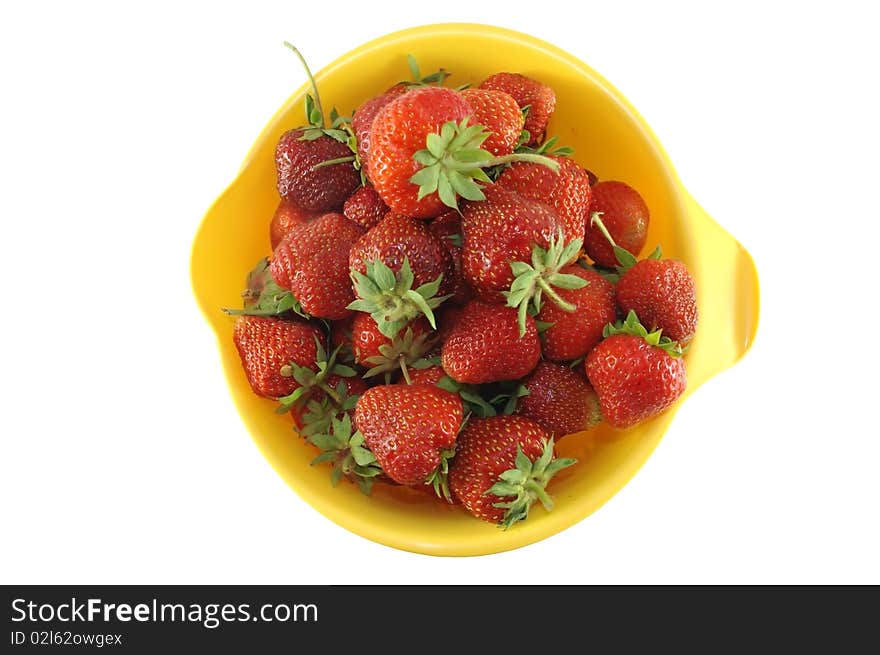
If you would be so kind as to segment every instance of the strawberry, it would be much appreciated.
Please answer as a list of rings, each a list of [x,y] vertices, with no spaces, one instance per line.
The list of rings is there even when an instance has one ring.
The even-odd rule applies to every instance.
[[[530,372],[536,365],[540,357],[540,345],[534,321],[531,316],[525,316],[525,333],[520,337],[517,311],[506,306],[470,301],[454,324],[442,346],[441,355],[443,368],[452,379],[460,383],[479,384],[508,380],[516,380]]]
[[[517,146],[524,124],[523,114],[514,98],[505,92],[491,89],[468,89],[461,90],[461,94],[473,109],[473,122],[485,126],[491,133],[481,146],[495,156],[511,154]]]
[[[491,134],[483,125],[469,123],[474,110],[459,92],[439,87],[424,87],[406,93],[394,99],[383,107],[372,122],[368,166],[373,184],[381,197],[395,212],[416,218],[434,218],[450,207],[456,209],[459,196],[469,200],[483,200],[484,195],[478,182],[492,183],[483,169],[516,161],[530,161],[541,162],[555,170],[559,165],[545,156],[533,153],[513,153],[497,157],[480,147]]]
[[[416,384],[412,385],[386,385],[369,388],[358,400],[355,410],[355,423],[364,436],[367,445],[388,477],[398,483],[407,485],[434,484],[436,490],[442,490],[447,497],[446,480],[447,459],[451,456],[463,418],[463,406],[458,396],[432,385]]]
[[[518,521],[526,519],[535,500],[539,500],[548,511],[552,509],[553,503],[545,488],[549,480],[560,470],[577,462],[573,459],[555,459],[553,439],[535,422],[522,416],[496,416],[488,418],[471,418],[459,437],[456,453],[449,467],[448,481],[453,497],[477,518],[509,528]]]
[[[402,378],[397,382],[400,384],[420,384],[437,385],[440,380],[446,377],[446,373],[442,366],[434,364],[423,368],[414,368],[409,371],[409,382]]]
[[[331,322],[330,327],[330,344],[334,349],[339,348],[339,360],[351,363],[354,361],[352,322],[356,314],[348,318]]]
[[[351,313],[347,306],[354,298],[349,277],[349,251],[363,233],[362,229],[338,213],[330,213],[294,229],[275,250],[270,267],[273,278],[280,287],[290,290],[305,311],[312,316],[334,320],[345,318]]]
[[[350,220],[366,230],[370,229],[380,222],[389,210],[376,191],[372,187],[362,186],[353,193],[345,202],[342,213]]]
[[[333,466],[331,470],[331,483],[334,487],[344,477],[358,484],[364,495],[370,495],[374,478],[382,475],[383,471],[378,464],[375,455],[366,448],[364,435],[358,431],[352,432],[351,418],[349,413],[343,413],[341,417],[331,416],[323,428],[309,435],[308,441],[319,448],[322,452],[310,463],[314,465],[329,460]]]
[[[590,429],[601,421],[597,396],[584,377],[567,366],[546,362],[541,362],[523,383],[529,394],[520,398],[515,413],[531,419],[544,428],[549,434],[558,439],[566,435]]]
[[[298,226],[311,221],[318,217],[320,213],[302,209],[290,201],[282,199],[274,212],[270,225],[270,239],[271,247],[273,251],[288,233]]]
[[[323,343],[324,336],[318,329],[302,321],[290,321],[258,316],[241,316],[236,319],[233,330],[233,340],[239,354],[244,371],[250,386],[257,395],[272,398],[288,395],[301,385],[289,372],[291,363],[306,368],[315,368],[319,345]]]
[[[616,245],[626,250],[634,256],[638,256],[644,247],[650,218],[648,207],[637,191],[623,182],[615,181],[602,181],[592,186],[592,197],[590,203],[590,214],[599,213],[603,223]],[[594,223],[588,221],[585,233],[585,250],[593,261],[604,267],[616,267],[617,259],[610,243]]]
[[[391,212],[377,225],[366,233],[351,250],[349,264],[358,300],[351,304],[350,309],[371,313],[383,334],[391,338],[405,325],[423,313],[431,325],[435,326],[432,310],[448,297],[437,292],[446,294],[455,284],[453,263],[448,250],[441,240],[431,232],[423,222]]]
[[[576,239],[583,240],[590,209],[591,193],[588,173],[568,157],[550,154],[550,158],[560,166],[557,173],[547,167],[536,163],[524,162],[515,163],[503,171],[496,181],[497,186],[516,192],[522,196],[541,202],[553,208],[558,214],[563,230],[566,243]]]
[[[464,207],[462,222],[463,239],[462,252],[462,267],[465,277],[479,298],[488,302],[504,302],[503,292],[509,288],[514,279],[511,263],[518,261],[530,261],[534,244],[546,249],[559,230],[559,219],[555,212],[545,205],[520,196],[515,193],[496,187],[486,188],[486,201],[469,203]]]
[[[653,259],[649,258],[632,265],[620,278],[617,285],[617,303],[623,313],[634,311],[649,330],[660,329],[666,337],[686,345],[694,336],[698,321],[698,313],[694,280],[683,262],[667,259]]]
[[[698,321],[698,313],[694,280],[684,264],[675,260],[663,259],[659,245],[645,260],[639,261],[627,250],[618,246],[599,215],[594,213],[591,223],[605,238],[617,260],[617,304],[624,313],[634,311],[651,330],[662,330],[666,338],[685,344],[694,337]]]
[[[441,239],[449,252],[452,259],[455,275],[455,284],[452,301],[456,303],[463,304],[473,297],[473,290],[464,278],[462,268],[462,255],[461,216],[457,211],[451,210],[430,221],[428,228]]]
[[[585,369],[589,380],[598,396],[602,414],[611,425],[618,428],[628,428],[663,412],[679,398],[686,388],[686,372],[679,345],[662,335],[660,330],[649,333],[640,322],[635,312],[630,312],[625,321],[606,327],[604,340],[590,352],[585,361]]]
[[[425,318],[420,318],[413,321],[395,337],[389,338],[381,333],[376,322],[368,313],[358,313],[353,320],[352,328],[355,362],[370,369],[363,377],[368,378],[386,372],[386,379],[390,378],[390,372],[400,369],[405,379],[409,379],[408,367],[418,363],[432,347],[434,341],[430,326]]]
[[[507,93],[515,99],[521,109],[528,107],[528,111],[523,128],[529,132],[529,144],[536,144],[542,141],[556,104],[556,96],[552,88],[533,79],[517,73],[502,72],[491,76],[481,83],[478,88],[498,90]]]
[[[275,158],[278,191],[282,198],[307,211],[326,212],[339,209],[345,200],[360,185],[360,177],[353,164],[355,158],[348,144],[349,134],[341,128],[344,121],[338,117],[334,109],[331,113],[331,127],[326,127],[319,93],[311,72],[300,52],[293,45],[284,42],[300,60],[310,80],[313,95],[307,94],[305,102],[305,111],[308,125],[290,130],[283,134],[276,145]]]
[[[536,316],[537,321],[550,325],[541,333],[544,358],[557,362],[564,362],[573,360],[584,356],[600,342],[605,325],[616,320],[616,311],[614,286],[595,271],[585,269],[577,265],[570,265],[560,270],[563,274],[576,276],[586,282],[586,286],[576,289],[558,289],[557,292],[561,299],[573,307],[573,311],[567,311],[554,302],[545,302]]]
[[[356,137],[358,157],[363,172],[369,177],[369,171],[368,167],[370,147],[370,130],[375,117],[383,107],[396,97],[416,88],[433,85],[442,85],[449,73],[442,69],[423,78],[415,59],[412,55],[408,55],[407,60],[412,77],[410,81],[399,82],[391,87],[386,92],[363,103],[353,114],[351,125]]]

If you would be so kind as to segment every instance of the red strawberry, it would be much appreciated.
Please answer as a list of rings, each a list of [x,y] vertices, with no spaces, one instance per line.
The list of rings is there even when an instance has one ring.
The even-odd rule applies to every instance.
[[[409,375],[410,379],[409,384],[422,384],[435,385],[447,375],[441,365],[433,365],[425,368],[413,368],[409,370]],[[400,384],[407,384],[406,380],[402,378],[397,382]]]
[[[659,331],[648,333],[640,323],[635,313],[630,311],[625,321],[606,330],[607,337],[586,357],[585,369],[590,382],[598,396],[602,414],[611,425],[618,428],[628,428],[663,412],[679,398],[686,388],[686,371],[677,344],[662,336]]]
[[[667,259],[658,260],[649,258],[638,262],[621,275],[617,285],[617,304],[623,312],[635,311],[644,325],[651,330],[660,329],[666,337],[683,344],[689,342],[695,334],[698,321],[698,314],[694,279],[684,264],[678,261]]]
[[[584,377],[567,366],[545,362],[540,362],[523,384],[529,393],[519,399],[516,413],[531,419],[540,425],[557,440],[566,435],[590,429],[601,420],[597,396]]]
[[[367,177],[371,179],[369,170],[370,150],[370,132],[373,121],[382,108],[394,99],[409,89],[403,85],[396,85],[388,91],[365,102],[354,112],[352,119],[352,128],[356,135],[358,154],[362,169]]]
[[[415,385],[386,385],[369,388],[358,400],[355,410],[355,423],[364,436],[368,447],[388,477],[401,484],[416,485],[433,482],[438,489],[445,486],[446,459],[450,456],[463,419],[463,408],[459,396],[430,385],[419,384]]]
[[[347,306],[354,298],[349,277],[349,252],[352,246],[363,234],[363,230],[339,213],[331,213],[296,228],[279,244],[274,253],[270,269],[273,277],[279,286],[290,290],[301,305],[304,311],[313,316],[334,320],[345,318],[351,313]]]
[[[645,244],[649,222],[649,210],[641,196],[631,187],[620,181],[602,181],[592,186],[592,198],[590,204],[590,213],[596,212],[600,213],[602,222],[618,246],[628,251],[634,256],[638,256]],[[601,266],[614,267],[618,264],[612,247],[597,225],[587,220],[585,236],[585,250],[592,260]]]
[[[459,383],[480,384],[499,381],[520,379],[536,366],[540,357],[540,345],[534,321],[530,316],[526,316],[524,336],[520,337],[517,310],[504,306],[472,301],[465,306],[461,315],[454,324],[442,346],[441,354],[443,367],[449,376]]]
[[[383,334],[391,338],[411,320],[424,313],[433,327],[434,319],[431,310],[440,304],[445,298],[436,294],[446,294],[454,288],[455,280],[453,263],[448,250],[442,241],[422,222],[391,212],[383,220],[360,239],[351,250],[349,264],[358,299],[350,308],[372,314]],[[421,299],[414,299],[413,293],[419,294]]]
[[[326,212],[340,209],[345,199],[360,185],[360,177],[353,164],[354,157],[346,142],[349,135],[336,127],[335,110],[331,115],[334,125],[330,128],[325,128],[323,112],[319,94],[312,75],[301,53],[292,45],[285,43],[299,58],[312,84],[313,95],[306,95],[305,107],[309,125],[290,130],[282,135],[276,147],[275,156],[278,191],[282,198],[307,211]],[[325,162],[341,160],[328,166]]]
[[[426,87],[411,91],[394,99],[382,108],[373,120],[370,133],[368,164],[372,181],[376,189],[388,206],[398,213],[418,218],[437,216],[445,210],[445,206],[436,192],[418,199],[418,186],[409,181],[421,167],[414,157],[415,153],[425,148],[427,134],[438,134],[442,126],[449,121],[460,122],[472,115],[473,110],[460,93],[449,89],[434,87]]]
[[[560,470],[575,463],[574,459],[554,459],[553,440],[538,424],[523,416],[496,416],[488,418],[472,418],[459,436],[457,450],[449,469],[449,486],[455,499],[476,517],[489,522],[500,524],[506,529],[518,521],[526,519],[535,500],[539,500],[548,511],[554,505],[545,490],[548,481]]]
[[[330,331],[330,344],[333,349],[339,348],[339,358],[344,361],[352,362],[354,357],[353,343],[352,324],[354,316],[344,319],[331,322]]]
[[[444,242],[451,256],[455,272],[455,288],[452,301],[456,303],[463,304],[473,297],[473,290],[464,278],[462,267],[462,256],[461,215],[456,211],[452,210],[441,215],[430,222],[428,228]]]
[[[272,398],[288,395],[301,385],[287,372],[292,363],[307,368],[315,368],[319,342],[323,343],[324,338],[320,330],[302,321],[289,321],[266,317],[252,316],[240,316],[235,320],[233,338],[249,383],[256,395]]]
[[[493,155],[498,156],[512,154],[518,142],[523,128],[523,115],[515,99],[508,94],[502,91],[488,89],[464,89],[461,94],[473,109],[473,117],[472,122],[486,127],[492,134],[483,142],[482,147]]]
[[[363,186],[354,192],[345,202],[342,213],[350,220],[367,230],[379,223],[389,210],[376,191],[372,187]]]
[[[405,379],[409,379],[409,367],[421,361],[433,346],[435,339],[427,320],[423,317],[416,319],[392,339],[381,333],[374,319],[367,313],[359,313],[355,316],[352,327],[355,362],[369,369],[363,377],[368,378],[384,373],[388,382],[393,371],[400,371]]]
[[[308,211],[325,212],[339,209],[360,183],[359,176],[350,161],[317,168],[312,168],[323,162],[352,156],[348,146],[324,134],[312,139],[306,138],[313,128],[298,128],[284,133],[277,144],[275,155],[278,191],[283,198]]]
[[[282,199],[276,209],[270,224],[270,239],[271,247],[273,251],[286,235],[296,227],[300,225],[311,221],[320,216],[320,213],[302,209],[293,203],[289,201]]]
[[[545,358],[558,362],[567,362],[584,356],[601,341],[604,326],[616,320],[616,311],[614,286],[595,271],[585,269],[578,265],[571,265],[561,269],[562,273],[576,276],[586,281],[586,286],[578,289],[558,289],[557,294],[565,301],[576,308],[571,312],[566,311],[554,302],[544,302],[535,318],[539,321],[551,324],[542,334],[542,347]]]
[[[503,171],[495,183],[500,187],[514,191],[525,197],[544,203],[556,210],[564,230],[564,241],[567,243],[575,239],[583,239],[584,232],[589,216],[591,192],[588,174],[576,162],[565,156],[549,155],[559,166],[559,171],[555,172],[544,165],[528,162],[518,162]]]
[[[505,92],[512,96],[521,108],[529,107],[524,127],[530,134],[529,144],[536,144],[542,141],[556,104],[556,97],[553,89],[546,85],[520,74],[503,72],[491,76],[479,85],[479,89],[492,89]]]
[[[462,265],[464,276],[480,299],[490,302],[504,302],[503,292],[509,288],[514,278],[511,263],[517,261],[530,261],[534,244],[546,249],[560,229],[559,219],[553,210],[545,205],[500,188],[491,187],[486,189],[486,200],[482,202],[468,203],[463,212],[462,227],[463,234]]]

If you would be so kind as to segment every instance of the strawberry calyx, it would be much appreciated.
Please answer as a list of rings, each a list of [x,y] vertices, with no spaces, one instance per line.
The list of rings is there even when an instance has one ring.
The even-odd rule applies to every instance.
[[[618,335],[628,335],[643,338],[649,345],[660,348],[673,357],[681,357],[688,348],[683,348],[678,342],[662,335],[662,328],[649,333],[639,319],[635,311],[630,310],[624,320],[607,324],[603,330],[603,338]]]
[[[351,276],[358,298],[346,307],[351,310],[369,313],[376,322],[380,332],[388,338],[392,338],[405,326],[420,315],[424,315],[433,329],[437,329],[433,310],[451,296],[436,296],[443,278],[442,273],[434,280],[413,289],[414,277],[407,257],[405,258],[397,274],[380,259],[365,262],[366,274],[352,269]]]
[[[592,226],[595,226],[605,238],[611,246],[618,262],[616,269],[618,278],[625,273],[637,263],[638,259],[631,253],[627,250],[617,245],[601,218],[603,212],[592,212],[590,220]],[[644,259],[649,259],[658,260],[662,258],[662,251],[659,245]],[[613,278],[612,282],[618,281]]]
[[[348,391],[348,384],[346,380],[340,379],[335,388],[335,397],[340,400],[335,400],[326,394],[321,394],[319,399],[311,398],[307,401],[305,411],[302,416],[302,427],[299,431],[300,436],[307,439],[313,434],[324,433],[330,430],[332,418],[340,418],[345,414],[353,411],[361,395],[356,394],[350,395]]]
[[[453,503],[448,484],[449,460],[453,458],[455,454],[455,449],[440,450],[440,461],[438,465],[429,477],[425,480],[425,484],[432,486],[437,496],[444,499],[449,503]]]
[[[522,452],[522,448],[518,444],[515,462],[515,467],[500,474],[498,482],[483,493],[495,495],[502,498],[513,497],[508,501],[493,503],[493,507],[505,509],[505,513],[499,525],[506,531],[515,523],[528,518],[529,511],[535,500],[539,500],[547,511],[552,510],[554,503],[545,489],[548,482],[557,472],[576,463],[576,458],[554,458],[554,439],[544,440],[544,448],[540,457],[533,462]]]
[[[315,338],[317,350],[316,363],[317,371],[293,362],[282,367],[279,374],[284,377],[292,377],[301,385],[289,395],[278,398],[279,406],[276,410],[280,414],[289,411],[296,403],[316,389],[320,389],[338,405],[342,404],[342,399],[336,391],[327,384],[327,380],[331,374],[344,378],[353,377],[357,375],[354,369],[344,364],[337,363],[337,356],[342,346],[337,346],[328,357],[321,341]]]
[[[521,338],[526,332],[527,314],[536,315],[541,308],[544,293],[556,304],[566,312],[576,311],[576,306],[566,301],[559,296],[554,287],[565,289],[578,289],[588,285],[588,281],[575,275],[561,273],[560,270],[578,257],[582,247],[583,239],[574,239],[563,246],[563,235],[561,229],[559,235],[551,241],[548,250],[537,245],[533,246],[531,264],[519,261],[510,262],[511,268],[515,277],[509,290],[502,293],[507,300],[507,306],[518,308],[519,334]]]
[[[245,289],[241,295],[243,299],[244,309],[221,308],[228,315],[275,316],[291,311],[307,319],[313,318],[305,312],[299,302],[290,291],[282,288],[275,282],[270,273],[268,258],[262,258],[248,275]]]
[[[444,82],[451,74],[442,67],[437,71],[423,77],[416,59],[413,54],[407,54],[407,61],[412,79],[399,82],[398,84],[411,88],[416,88],[428,86],[443,86]]]
[[[331,472],[331,484],[335,487],[342,477],[347,477],[357,484],[365,495],[370,495],[374,478],[383,473],[374,455],[366,446],[363,434],[359,431],[352,432],[351,416],[346,412],[341,418],[331,417],[328,431],[313,433],[308,437],[308,441],[323,451],[310,464],[315,465],[325,461],[331,461],[333,465]]]
[[[541,155],[550,155],[562,157],[567,157],[574,154],[574,148],[567,146],[554,147],[558,141],[559,137],[555,135],[536,147],[527,145],[530,138],[529,132],[523,129],[523,133],[520,138],[520,142],[514,152],[523,153],[529,153]],[[522,140],[525,136],[525,141]]]
[[[482,418],[496,416],[498,412],[492,404],[482,397],[477,386],[473,385],[460,383],[447,375],[442,378],[437,382],[437,386],[442,389],[459,395],[463,403],[466,413]]]
[[[365,379],[384,373],[386,380],[386,385],[390,380],[390,375],[392,371],[399,369],[407,383],[411,384],[408,371],[409,366],[425,368],[434,364],[422,358],[430,351],[436,340],[436,334],[426,332],[415,335],[411,327],[407,327],[403,334],[393,337],[390,344],[384,344],[378,347],[380,354],[369,357],[365,361],[373,366],[363,375]]]
[[[439,133],[429,133],[426,138],[426,148],[416,152],[412,157],[423,167],[408,180],[419,187],[418,200],[436,191],[443,204],[453,209],[458,209],[457,198],[461,197],[467,200],[478,201],[486,199],[479,182],[491,184],[492,180],[483,169],[518,161],[528,161],[545,165],[555,171],[559,169],[558,163],[543,155],[530,153],[515,153],[495,157],[481,146],[491,133],[483,124],[468,125],[469,117],[459,122],[448,121],[442,125]]]

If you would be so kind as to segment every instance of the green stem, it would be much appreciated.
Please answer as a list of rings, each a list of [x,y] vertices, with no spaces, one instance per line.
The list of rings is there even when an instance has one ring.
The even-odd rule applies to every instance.
[[[321,128],[325,127],[324,122],[324,114],[317,86],[309,67],[299,50],[289,42],[285,41],[284,45],[293,51],[299,59],[303,66],[306,72],[310,82],[314,96],[315,105],[321,116]]]
[[[554,505],[552,498],[548,495],[543,487],[538,483],[534,481],[529,481],[526,485],[527,490],[533,493],[540,501],[547,511],[552,510]]]
[[[591,225],[595,225],[600,231],[610,244],[613,247],[617,247],[617,245],[613,238],[610,234],[600,217],[600,212],[593,212],[591,215]]]
[[[528,162],[542,164],[557,173],[559,169],[559,164],[552,159],[544,155],[528,153],[514,153],[507,155],[495,157],[478,163],[480,168],[490,167],[502,164],[517,162]]]
[[[328,385],[324,383],[320,383],[322,384],[318,385],[320,389],[326,393],[337,405],[342,406],[342,399],[339,394]]]
[[[568,302],[561,298],[558,294],[547,281],[540,277],[539,276],[537,283],[546,294],[562,309],[567,312],[573,312],[577,309],[576,305]]]
[[[399,359],[400,368],[407,385],[412,385],[411,379],[409,375],[407,366],[405,358],[402,355]]]
[[[323,161],[311,167],[309,171],[314,171],[317,169],[337,164],[346,163],[355,161],[356,157],[352,155],[352,156],[341,157],[339,158],[328,160]]]

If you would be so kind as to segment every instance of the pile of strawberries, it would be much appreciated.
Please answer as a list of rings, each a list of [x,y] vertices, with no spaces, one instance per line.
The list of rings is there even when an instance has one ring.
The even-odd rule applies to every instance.
[[[447,89],[445,70],[423,78],[411,57],[412,78],[363,103],[348,120],[333,110],[327,122],[314,81],[306,102],[307,125],[285,132],[276,147],[277,185],[281,200],[269,227],[273,256],[261,261],[248,277],[243,309],[235,310],[234,341],[253,392],[278,402],[278,411],[291,414],[296,432],[319,451],[313,463],[329,462],[333,484],[345,477],[369,493],[375,481],[428,489],[482,519],[508,527],[527,516],[534,501],[553,507],[545,486],[555,473],[576,460],[556,457],[553,441],[604,422],[626,429],[663,412],[685,391],[686,379],[682,353],[694,335],[697,323],[694,280],[681,262],[663,258],[659,249],[637,261],[645,245],[650,212],[638,193],[622,181],[599,181],[545,135],[557,98],[549,86],[516,73],[499,72],[472,88]]]

